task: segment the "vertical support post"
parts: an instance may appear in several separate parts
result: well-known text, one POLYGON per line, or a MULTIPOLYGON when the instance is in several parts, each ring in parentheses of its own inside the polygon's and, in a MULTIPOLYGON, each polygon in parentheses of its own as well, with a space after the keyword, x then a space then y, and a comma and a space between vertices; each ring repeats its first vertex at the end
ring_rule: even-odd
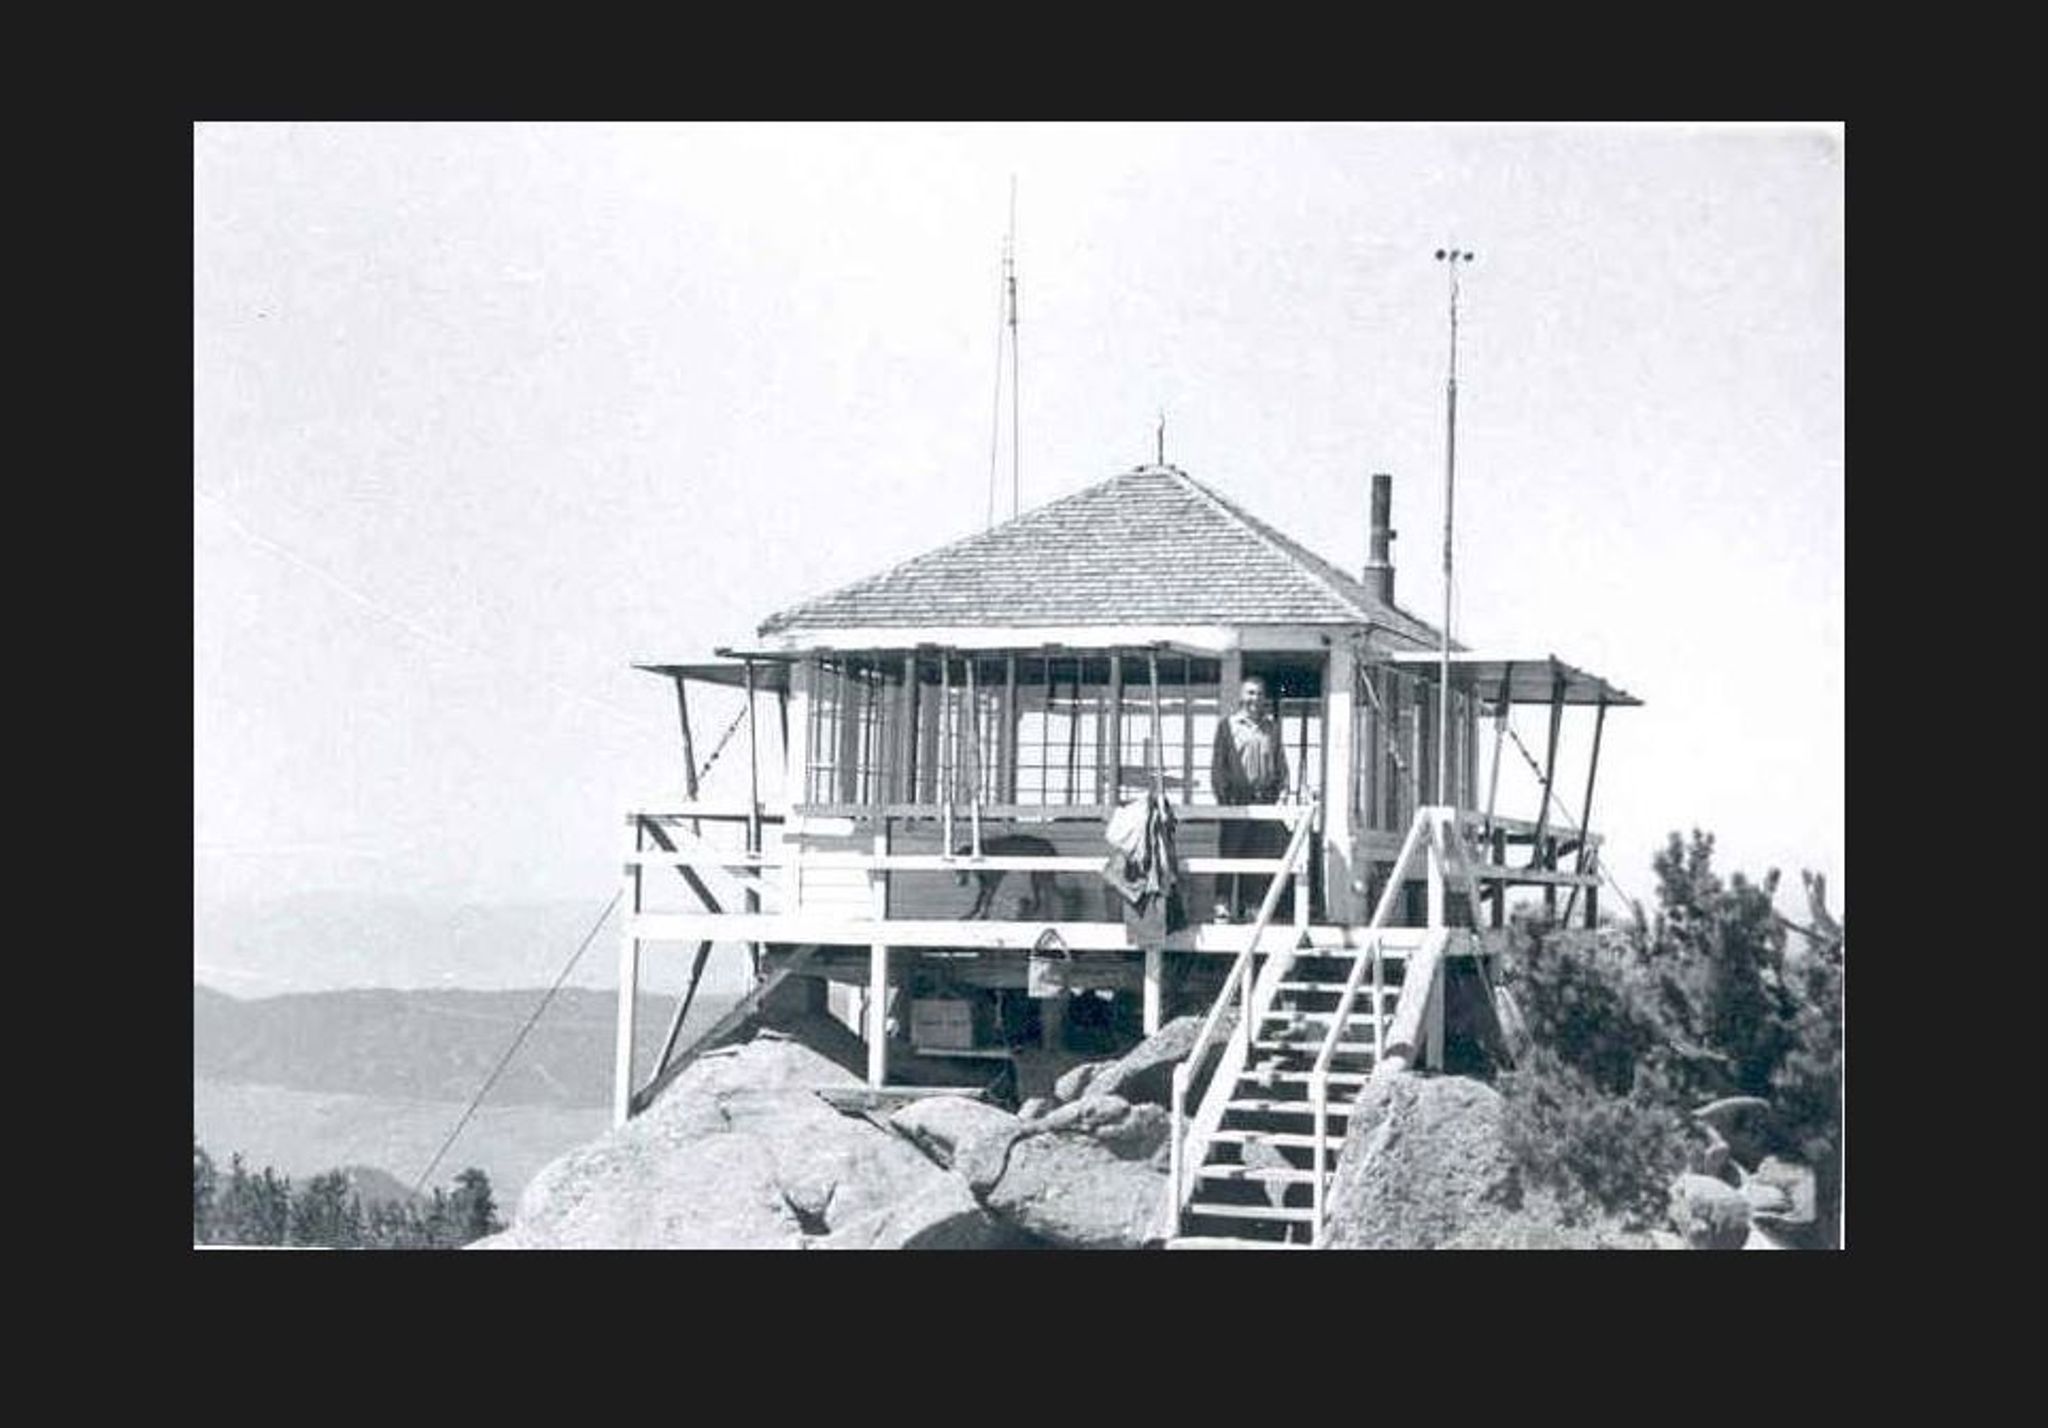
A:
POLYGON ((1553 662, 1552 699, 1550 705, 1546 759, 1541 800, 1532 850, 1530 866, 1536 868, 1548 866, 1545 855, 1561 722, 1566 681, 1553 662))
POLYGON ((1317 852, 1322 862, 1325 915, 1328 920, 1341 923, 1355 922, 1362 890, 1353 888, 1354 833, 1358 804, 1355 652, 1350 642, 1340 642, 1331 651, 1325 699, 1327 708, 1323 756, 1325 796, 1321 800, 1321 835, 1317 852))
POLYGON ((1445 1004, 1447 999, 1450 961, 1447 945, 1445 953, 1437 962, 1434 970, 1427 1004, 1425 1065, 1432 1070, 1442 1070, 1444 1065, 1445 1039, 1445 1004))
POLYGON ((935 805, 943 800, 943 786, 941 778, 943 762, 940 731, 943 712, 939 701, 923 699, 920 670, 917 694, 920 712, 919 716, 918 797, 913 801, 924 802, 923 793, 929 787, 930 795, 929 802, 935 805))
POLYGON ((1144 948, 1143 1030, 1148 1037, 1157 1033, 1162 1023, 1163 979, 1163 945, 1151 945, 1144 948))
POLYGON ((916 781, 917 709, 918 686, 915 653, 906 653, 903 662, 903 686, 899 697, 902 715, 897 738, 897 758, 896 797, 900 802, 915 803, 917 793, 916 781))
POLYGON ((942 803, 942 833, 941 856, 951 859, 953 855, 953 808, 958 768, 958 747, 956 738, 951 679, 951 649, 942 648, 939 652, 941 685, 938 776, 942 803))
POLYGON ((870 977, 867 1000, 867 1077, 869 1086, 879 1089, 886 1085, 888 1043, 887 1026, 889 1006, 889 945, 877 942, 870 947, 870 977))
MULTIPOLYGON (((1555 870, 1556 859, 1550 852, 1552 844, 1548 831, 1549 814, 1553 799, 1557 751, 1561 726, 1566 679, 1552 661, 1553 681, 1542 799, 1531 857, 1531 866, 1555 870)), ((1556 884, 1545 884, 1543 898, 1547 916, 1554 918, 1556 913, 1556 884)))
POLYGON ((1427 926, 1433 930, 1447 927, 1447 913, 1445 892, 1448 850, 1445 846, 1445 826, 1433 809, 1430 814, 1429 840, 1427 852, 1427 926))
MULTIPOLYGON (((1493 928, 1498 929, 1504 927, 1504 911, 1507 892, 1507 883, 1504 878, 1493 881, 1491 923, 1493 928)), ((1503 870, 1506 866, 1506 829, 1496 827, 1491 834, 1492 862, 1503 870)))
POLYGON ((1002 708, 1002 752, 999 767, 999 801, 1009 804, 1016 803, 1016 782, 1018 755, 1016 695, 1017 664, 1015 651, 1008 651, 1005 656, 1005 679, 1002 708))
POLYGON ((1080 737, 1083 660, 1078 654, 1073 662, 1075 666, 1071 700, 1066 724, 1067 738, 1065 773, 1065 803, 1071 805, 1078 802, 1078 748, 1080 737))
MULTIPOLYGON (((749 797, 746 847, 749 854, 758 855, 762 850, 758 768, 758 750, 754 663, 750 658, 743 661, 748 737, 749 771, 749 797)), ((763 944, 756 940, 751 945, 750 957, 755 978, 761 977, 763 944)), ((750 887, 745 896, 745 909, 750 915, 759 912, 759 895, 750 887)), ((760 870, 757 864, 748 871, 757 876, 760 870)))
POLYGON ((1194 745, 1194 702, 1192 676, 1192 657, 1184 655, 1182 661, 1183 749, 1182 769, 1183 775, 1183 804, 1191 804, 1194 785, 1195 758, 1194 745))
POLYGON ((1160 702, 1161 697, 1158 667, 1158 653, 1156 648, 1148 652, 1148 661, 1150 688, 1150 725, 1151 737, 1148 749, 1148 770, 1153 790, 1163 797, 1163 750, 1160 702))
MULTIPOLYGON (((1289 868, 1291 881, 1292 917, 1298 947, 1302 936, 1307 933, 1310 921, 1309 870, 1316 835, 1312 832, 1304 838, 1289 868)), ((1299 805, 1297 820, 1290 834, 1312 818, 1316 806, 1312 804, 1299 805)))
POLYGON ((1409 779, 1415 807, 1420 810, 1428 801, 1423 787, 1425 706, 1426 688, 1419 679, 1413 681, 1409 697, 1403 700, 1403 712, 1408 717, 1411 751, 1409 779))
POLYGON ((1122 803, 1122 777, 1123 758, 1122 743, 1123 707, 1123 655, 1114 651, 1110 655, 1110 712, 1108 732, 1109 803, 1122 803))
POLYGON ((694 747, 687 703, 685 679, 678 673, 672 677, 677 697, 680 732, 684 758, 684 788, 690 801, 695 802, 698 797, 698 775, 694 754, 694 747))
MULTIPOLYGON (((1581 875, 1585 872, 1589 860, 1590 812, 1599 759, 1607 703, 1603 692, 1598 699, 1594 735, 1585 793, 1579 825, 1579 846, 1576 854, 1574 872, 1581 875)), ((1568 898, 1563 920, 1568 926, 1579 894, 1579 888, 1574 886, 1568 898)), ((1589 913, 1588 928, 1595 926, 1590 910, 1593 905, 1589 899, 1589 913)))
POLYGON ((785 666, 783 683, 776 689, 778 718, 781 740, 780 747, 785 771, 789 767, 791 746, 789 703, 790 695, 788 680, 790 669, 785 666))
POLYGON ((1493 832, 1500 761, 1504 748, 1504 740, 1507 729, 1513 661, 1508 661, 1504 665, 1496 711, 1496 727, 1485 815, 1485 829, 1490 838, 1493 832))
POLYGON ((858 771, 859 731, 850 655, 831 660, 833 675, 833 707, 835 714, 833 753, 834 779, 829 801, 844 804, 858 802, 858 771))
POLYGON ((968 650, 965 660, 966 683, 965 692, 968 714, 967 742, 970 750, 972 772, 969 783, 972 856, 977 860, 983 856, 981 822, 983 763, 981 752, 980 713, 976 666, 978 661, 976 651, 968 650))
MULTIPOLYGON (((627 915, 622 919, 618 983, 612 1123, 615 1128, 624 1125, 631 1116, 633 1092, 635 1024, 639 962, 638 918, 641 908, 641 865, 637 861, 626 863, 621 892, 627 915)), ((643 849, 643 824, 637 816, 633 821, 632 849, 636 854, 643 849)))

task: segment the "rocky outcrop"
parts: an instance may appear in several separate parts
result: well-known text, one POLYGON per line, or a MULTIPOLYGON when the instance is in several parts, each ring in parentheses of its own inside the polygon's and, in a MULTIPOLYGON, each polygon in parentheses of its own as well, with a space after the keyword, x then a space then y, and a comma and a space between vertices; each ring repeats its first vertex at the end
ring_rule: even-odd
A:
POLYGON ((1691 1174, 1678 1178, 1670 1192, 1671 1220, 1692 1247, 1761 1249, 1822 1248, 1832 1241, 1820 1218, 1815 1170, 1802 1162, 1767 1152, 1780 1139, 1770 1102, 1755 1096, 1721 1097, 1695 1110, 1692 1117, 1708 1138, 1691 1174), (1711 1181, 1723 1189, 1709 1192, 1697 1181, 1711 1181))
MULTIPOLYGON (((1173 1069, 1192 1049, 1201 1019, 1191 1015, 1172 1020, 1121 1058, 1100 1067, 1082 1083, 1080 1097, 1116 1096, 1129 1103, 1170 1106, 1173 1069)), ((1081 1098, 1057 1091, 1064 1102, 1081 1098)))
POLYGON ((987 1103, 958 1096, 936 1096, 913 1101, 890 1114, 890 1125, 905 1135, 941 1167, 952 1168, 957 1147, 975 1139, 996 1136, 1018 1123, 1020 1118, 987 1103))
POLYGON ((1674 1235, 1661 1239, 1611 1220, 1572 1221, 1552 1197, 1525 1190, 1503 1136, 1504 1101, 1491 1086, 1465 1077, 1407 1072, 1368 1084, 1356 1105, 1327 1196, 1327 1249, 1647 1249, 1683 1247, 1674 1235))
POLYGON ((1355 1107, 1328 1194, 1328 1248, 1423 1249, 1500 1233, 1524 1202, 1519 1181, 1501 1134, 1503 1101, 1493 1088, 1468 1078, 1404 1073, 1367 1085, 1355 1107))
POLYGON ((831 1235, 812 1241, 809 1247, 831 1249, 986 1249, 1042 1247, 1027 1233, 994 1217, 977 1199, 960 1176, 942 1173, 906 1199, 844 1224, 831 1235))
POLYGON ((843 1116, 813 1093, 813 1087, 859 1084, 846 1070, 795 1041, 763 1037, 709 1054, 692 1065, 638 1118, 544 1167, 522 1194, 512 1228, 479 1248, 796 1248, 833 1244, 842 1232, 859 1246, 980 1246, 1015 1242, 1016 1234, 948 1187, 951 1176, 908 1139, 858 1117, 843 1116))
POLYGON ((1166 1183, 1169 1117, 1159 1106, 1133 1104, 1115 1095, 1090 1096, 1031 1121, 1017 1120, 959 1148, 952 1165, 983 1205, 1008 1224, 1056 1246, 1071 1248, 1136 1248, 1156 1239, 1166 1183))
POLYGON ((1678 1177, 1671 1189, 1671 1214, 1676 1227, 1692 1249, 1740 1250, 1750 1237, 1750 1205, 1744 1194, 1721 1179, 1689 1172, 1678 1177))

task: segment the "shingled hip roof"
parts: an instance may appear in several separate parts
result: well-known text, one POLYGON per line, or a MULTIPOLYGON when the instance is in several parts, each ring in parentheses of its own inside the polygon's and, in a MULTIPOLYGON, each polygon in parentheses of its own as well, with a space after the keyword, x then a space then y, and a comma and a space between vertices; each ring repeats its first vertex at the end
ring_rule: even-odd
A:
POLYGON ((759 626, 763 636, 870 627, 1162 625, 1370 624, 1427 645, 1439 638, 1430 626, 1376 596, 1368 587, 1173 467, 1149 466, 1118 475, 996 526, 776 614, 759 626))

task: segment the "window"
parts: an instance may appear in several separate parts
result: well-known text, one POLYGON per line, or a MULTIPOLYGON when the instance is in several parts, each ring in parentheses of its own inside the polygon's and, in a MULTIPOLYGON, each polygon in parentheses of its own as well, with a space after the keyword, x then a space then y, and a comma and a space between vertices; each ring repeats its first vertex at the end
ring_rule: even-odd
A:
MULTIPOLYGON (((1124 653, 1121 658, 1107 654, 1019 654, 891 655, 819 658, 809 662, 807 801, 815 803, 971 802, 1064 806, 1104 804, 1139 796, 1150 786, 1149 745, 1153 738, 1150 652, 1124 653)), ((1209 753, 1221 707, 1220 661, 1164 652, 1158 656, 1159 694, 1158 760, 1166 793, 1179 802, 1210 800, 1209 753)), ((1311 741, 1319 754, 1320 730, 1311 741)))

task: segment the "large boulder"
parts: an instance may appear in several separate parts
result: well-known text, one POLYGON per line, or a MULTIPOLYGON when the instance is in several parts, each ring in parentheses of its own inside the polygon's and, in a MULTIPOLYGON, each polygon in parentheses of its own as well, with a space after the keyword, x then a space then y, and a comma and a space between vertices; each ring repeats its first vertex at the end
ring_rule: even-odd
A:
POLYGON ((1523 1202, 1519 1179, 1501 1135, 1503 1100, 1492 1087, 1463 1077, 1402 1073, 1367 1085, 1354 1110, 1327 1197, 1327 1248, 1432 1249, 1468 1236, 1465 1242, 1484 1241, 1488 1226, 1500 1227, 1516 1216, 1523 1202))
POLYGON ((1068 1103, 1081 1099, 1090 1080, 1113 1062, 1084 1062, 1071 1068, 1059 1076, 1053 1086, 1052 1099, 1059 1103, 1068 1103))
POLYGON ((798 1248, 857 1224, 872 1241, 917 1237, 922 1228, 951 1222, 936 1211, 947 1174, 907 1140, 860 1118, 841 1115, 812 1092, 814 1087, 860 1084, 847 1070, 795 1041, 767 1037, 709 1054, 690 1065, 641 1116, 545 1166, 521 1195, 512 1229, 488 1242, 489 1248, 798 1248), (923 1195, 924 1216, 876 1217, 923 1195))
POLYGON ((838 1227, 833 1234, 809 1239, 807 1247, 826 1249, 995 1249, 1036 1247, 1032 1237, 996 1217, 980 1204, 961 1177, 943 1173, 906 1198, 838 1227))
POLYGON ((1122 1057, 1104 1066, 1086 1079, 1083 1093, 1087 1098, 1116 1097, 1133 1104, 1171 1105, 1173 1068, 1191 1052, 1202 1019, 1191 1014, 1169 1022, 1122 1057))
POLYGON ((1053 1246, 1069 1248, 1137 1248, 1156 1238, 1165 1191, 1170 1117, 1158 1105, 1134 1105, 1120 1097, 1091 1095, 1075 1104, 1061 1107, 1036 1120, 996 1128, 955 1151, 954 1169, 990 1211, 1007 1223, 1053 1246))
POLYGON ((925 1097, 908 1103, 889 1115, 890 1125, 907 1136, 941 1167, 951 1168, 958 1146, 982 1136, 993 1135, 1016 1124, 1020 1118, 985 1102, 958 1096, 925 1097))
POLYGON ((1817 1247, 1824 1241, 1819 1223, 1815 1171, 1808 1165, 1776 1156, 1765 1156, 1743 1186, 1751 1205, 1752 1223, 1784 1243, 1800 1247, 1817 1247))
POLYGON ((1750 1204, 1742 1192, 1713 1177, 1686 1172, 1674 1180, 1670 1193, 1672 1223, 1694 1249, 1741 1250, 1750 1236, 1750 1204))

